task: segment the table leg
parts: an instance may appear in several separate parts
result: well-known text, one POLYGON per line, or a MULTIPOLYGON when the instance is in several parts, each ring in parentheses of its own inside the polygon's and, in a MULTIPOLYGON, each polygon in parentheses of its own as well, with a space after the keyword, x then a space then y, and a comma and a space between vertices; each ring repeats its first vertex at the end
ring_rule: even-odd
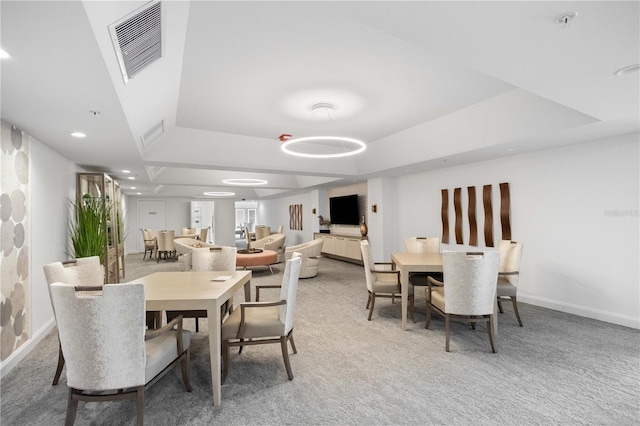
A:
POLYGON ((400 271, 401 279, 401 290, 402 312, 402 331, 406 330, 407 322, 407 316, 408 294, 408 273, 403 266, 400 271))
POLYGON ((214 304, 207 309, 207 313, 209 328, 210 357, 212 381, 213 405, 218 407, 221 403, 221 351, 220 328, 221 319, 220 308, 214 304))
POLYGON ((251 302, 251 292, 250 279, 244 286, 245 303, 246 302, 251 302))

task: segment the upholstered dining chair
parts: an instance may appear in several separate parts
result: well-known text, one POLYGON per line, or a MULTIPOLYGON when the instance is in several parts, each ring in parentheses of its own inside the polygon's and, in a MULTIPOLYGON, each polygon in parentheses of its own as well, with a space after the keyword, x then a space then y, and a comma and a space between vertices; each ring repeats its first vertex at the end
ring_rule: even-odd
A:
POLYGON ((165 261, 174 256, 175 252, 175 247, 174 243, 175 237, 175 230, 168 230, 166 231, 162 231, 158 233, 157 260, 158 263, 164 253, 165 261))
MULTIPOLYGON (((440 239, 437 237, 409 237, 405 239, 405 251, 408 253, 440 253, 440 239)), ((442 274, 435 272, 430 273, 422 272, 412 272, 409 276, 410 291, 415 295, 415 291, 413 291, 413 286, 428 286, 427 277, 431 276, 437 280, 442 280, 442 274)), ((414 306, 409 307, 414 311, 414 306)))
MULTIPOLYGON (((78 285, 101 286, 104 282, 104 268, 100 265, 100 260, 98 256, 79 258, 73 260, 62 262, 55 262, 48 264, 43 267, 48 289, 50 284, 57 282, 61 282, 72 285, 78 285)), ((57 385, 63 368, 65 364, 65 359, 63 354, 61 345, 59 344, 58 362, 52 385, 57 385)), ((50 299, 53 307, 50 290, 49 292, 50 299)))
MULTIPOLYGON (((228 246, 220 246, 218 247, 192 248, 191 253, 192 271, 236 271, 236 262, 237 248, 228 246)), ((167 311, 167 322, 180 315, 186 318, 195 318, 195 330, 199 333, 199 318, 207 318, 207 310, 192 310, 188 311, 167 311)), ((233 305, 233 296, 222 306, 223 316, 233 305)))
POLYGON ((190 332, 182 329, 182 318, 178 317, 161 329, 151 331, 145 335, 145 302, 144 285, 140 283, 112 284, 101 286, 77 286, 61 283, 51 283, 50 288, 61 344, 67 363, 67 382, 69 390, 65 425, 74 424, 79 401, 99 401, 137 398, 137 425, 143 425, 144 395, 145 389, 160 378, 173 366, 181 362, 183 382, 187 391, 191 391, 189 376, 189 360, 190 332))
POLYGON ((273 302, 244 302, 240 304, 239 308, 234 310, 222 325, 221 330, 223 367, 222 378, 222 383, 224 383, 228 374, 229 366, 229 348, 235 346, 243 347, 249 345, 280 343, 283 358, 288 379, 292 380, 293 376, 288 353, 288 343, 290 343, 294 354, 297 352, 293 338, 294 313, 296 304, 296 298, 301 261, 299 253, 294 253, 291 259, 287 260, 281 284, 280 300, 273 302))
POLYGON ((181 235, 191 235, 196 234, 196 228, 182 227, 181 230, 181 235))
POLYGON ((200 232, 199 239, 202 241, 207 242, 208 234, 208 228, 202 228, 200 232))
MULTIPOLYGON (((392 304, 396 295, 401 295, 400 270, 391 269, 392 262, 374 262, 368 241, 363 239, 360 244, 364 266, 366 283, 368 292, 368 300, 365 309, 369 309, 368 320, 371 320, 376 298, 384 297, 385 298, 392 298, 392 304)), ((410 291, 409 295, 410 313, 412 319, 414 318, 413 305, 413 293, 410 291)))
POLYGON ((450 329, 450 320, 469 321, 474 329, 477 322, 485 322, 492 352, 496 352, 493 340, 492 329, 492 322, 495 303, 498 272, 500 254, 496 251, 488 252, 456 252, 444 251, 443 256, 443 267, 444 283, 428 277, 428 285, 426 289, 427 303, 427 314, 425 328, 429 327, 432 310, 445 317, 446 351, 449 352, 450 329))
POLYGON ((517 289, 519 278, 520 265, 523 248, 523 244, 515 241, 505 240, 501 240, 498 247, 500 255, 500 262, 497 285, 497 300, 500 313, 503 313, 501 300, 504 298, 510 298, 512 302, 515 315, 520 327, 524 326, 519 314, 517 303, 517 289))
POLYGON ((144 255, 143 260, 146 259, 147 252, 149 252, 150 258, 152 260, 154 252, 157 248, 157 237, 153 236, 151 230, 147 229, 142 229, 143 240, 144 244, 144 255))

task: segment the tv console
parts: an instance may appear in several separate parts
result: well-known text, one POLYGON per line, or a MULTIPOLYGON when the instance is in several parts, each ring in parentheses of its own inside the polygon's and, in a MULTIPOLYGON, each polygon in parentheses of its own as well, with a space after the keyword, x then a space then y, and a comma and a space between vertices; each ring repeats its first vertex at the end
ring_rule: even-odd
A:
POLYGON ((314 233, 314 239, 324 239, 321 253, 326 256, 342 260, 359 264, 363 264, 360 247, 360 241, 368 238, 354 235, 318 233, 314 233))

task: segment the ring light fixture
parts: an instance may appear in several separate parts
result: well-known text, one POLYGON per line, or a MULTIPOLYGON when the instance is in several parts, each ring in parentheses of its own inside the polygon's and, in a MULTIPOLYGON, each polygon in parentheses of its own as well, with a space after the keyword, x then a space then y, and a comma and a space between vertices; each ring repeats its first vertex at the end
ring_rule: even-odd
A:
POLYGON ((260 179, 225 179, 227 180, 223 180, 223 183, 231 185, 249 186, 260 185, 264 185, 268 183, 266 180, 260 179))
POLYGON ((290 155, 309 158, 336 158, 349 156, 361 153, 366 149, 366 144, 358 139, 336 136, 314 136, 310 137, 306 137, 290 139, 281 145, 281 150, 290 155))
POLYGON ((214 192, 204 192, 203 195, 210 196, 215 196, 219 197, 226 196, 233 196, 236 194, 233 192, 218 192, 212 191, 214 192))

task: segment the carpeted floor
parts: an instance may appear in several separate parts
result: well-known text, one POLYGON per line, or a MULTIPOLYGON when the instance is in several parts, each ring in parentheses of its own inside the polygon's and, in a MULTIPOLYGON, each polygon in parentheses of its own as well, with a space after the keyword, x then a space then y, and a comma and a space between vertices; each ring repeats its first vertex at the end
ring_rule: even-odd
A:
MULTIPOLYGON (((637 425, 640 418, 640 331, 521 303, 524 328, 518 327, 510 306, 505 305, 505 314, 499 316, 500 333, 496 341, 498 354, 491 354, 485 328, 479 325, 475 331, 460 323, 452 326, 451 353, 444 352, 444 320, 435 317, 429 330, 424 329, 424 297, 418 292, 416 322, 404 333, 400 327, 400 303, 378 299, 372 320, 367 322, 365 277, 361 266, 323 258, 317 278, 300 280, 294 330, 298 354, 290 356, 295 379, 288 381, 278 344, 244 348, 242 355, 233 350, 229 376, 222 388, 222 406, 212 407, 206 320, 201 322, 201 331, 193 336, 191 361, 193 393, 184 392, 178 370, 170 373, 149 389, 145 396, 145 422, 156 425, 260 424, 361 425, 427 424, 448 425, 637 425)), ((1 425, 63 425, 66 409, 67 388, 64 374, 58 386, 50 386, 57 359, 57 339, 55 329, 1 382, 1 425)), ((132 424, 136 421, 134 401, 80 404, 76 425, 132 424)), ((142 261, 142 255, 127 256, 127 281, 157 270, 179 270, 179 263, 142 261)), ((283 267, 279 265, 274 276, 265 268, 255 268, 252 283, 280 283, 283 267)), ((194 329, 193 319, 185 321, 188 328, 194 329)), ((236 303, 242 300, 242 291, 236 297, 236 303)))

